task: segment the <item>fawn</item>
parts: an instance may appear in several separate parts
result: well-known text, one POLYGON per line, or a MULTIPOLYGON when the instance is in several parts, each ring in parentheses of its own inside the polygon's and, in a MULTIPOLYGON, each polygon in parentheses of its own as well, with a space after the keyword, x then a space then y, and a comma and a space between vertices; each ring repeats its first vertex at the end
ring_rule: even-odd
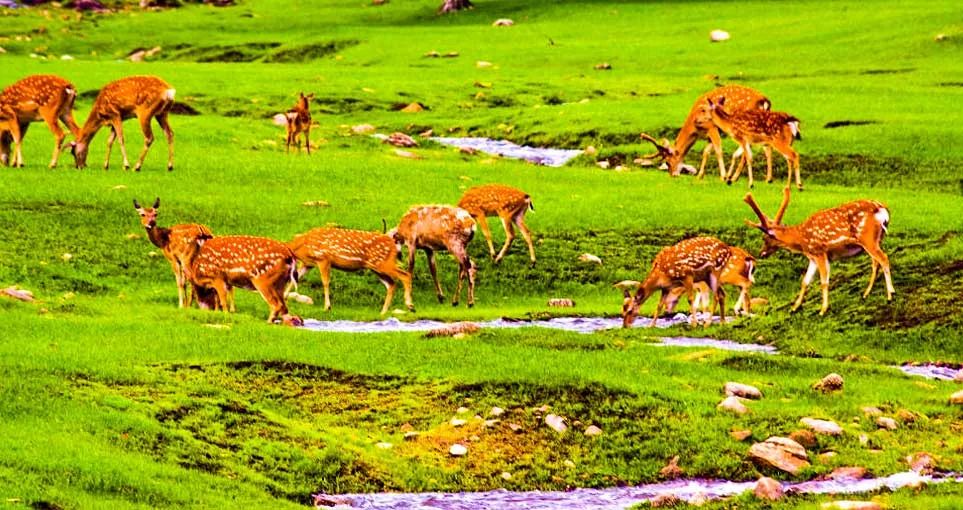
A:
POLYGON ((471 188, 466 191, 457 206, 468 211, 478 224, 486 239, 491 256, 496 264, 500 262, 507 252, 516 236, 512 224, 517 225, 528 246, 532 266, 534 267, 536 260, 530 232, 524 222, 524 216, 529 209, 534 210, 530 196, 522 191, 511 187, 497 184, 490 184, 471 188), (498 216, 501 220, 506 233, 506 242, 496 256, 489 227, 488 227, 486 216, 498 216))
POLYGON ((17 167, 24 166, 20 147, 30 122, 44 121, 54 135, 55 141, 52 158, 49 167, 56 167, 66 135, 57 121, 64 123, 75 138, 79 134, 79 128, 73 118, 72 111, 77 92, 75 87, 68 81, 56 75, 30 75, 7 87, 0 95, 0 120, 13 118, 12 123, 17 124, 17 131, 11 126, 4 127, 0 124, 0 161, 17 167), (12 142, 15 146, 15 156, 10 160, 10 146, 12 142))

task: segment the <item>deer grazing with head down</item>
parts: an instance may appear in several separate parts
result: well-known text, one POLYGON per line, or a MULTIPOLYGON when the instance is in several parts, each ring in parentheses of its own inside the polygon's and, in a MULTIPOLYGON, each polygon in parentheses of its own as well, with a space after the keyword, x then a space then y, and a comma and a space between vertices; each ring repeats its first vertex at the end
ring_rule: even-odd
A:
POLYGON ((715 298, 705 325, 711 324, 714 308, 718 305, 720 309, 721 320, 725 323, 725 292, 720 282, 721 274, 731 255, 731 248, 717 239, 709 237, 697 237, 684 240, 674 245, 662 249, 655 258, 648 276, 639 286, 634 298, 627 288, 623 288, 623 302, 622 311, 623 327, 629 327, 633 324, 641 306, 658 289, 663 294, 657 305, 650 327, 655 325, 665 303, 667 295, 675 288, 682 287, 689 301, 690 309, 690 322, 694 327, 697 321, 694 304, 695 296, 695 282, 706 282, 715 298))
POLYGON ((123 121, 136 116, 144 136, 144 147, 134 167, 135 171, 140 171, 145 157, 154 140, 150 122, 155 118, 165 134, 168 145, 168 171, 173 170, 174 160, 174 135, 168 121, 169 112, 174 103, 175 89, 157 76, 131 76, 110 83, 103 87, 95 100, 90 114, 72 146, 76 168, 86 168, 86 160, 90 143, 98 131, 104 126, 108 126, 110 130, 107 141, 107 152, 104 165, 105 170, 109 168, 110 155, 114 141, 119 141, 125 171, 130 167, 123 134, 123 121))
POLYGON ((459 264, 458 281, 452 305, 457 306, 459 302, 464 278, 468 278, 468 307, 474 306, 474 296, 476 267, 467 252, 467 247, 474 235, 476 223, 470 213, 460 208, 446 205, 412 206, 401 219, 398 226, 389 232, 397 244, 399 257, 402 243, 408 247, 408 260, 407 271, 413 278, 416 249, 422 249, 426 254, 439 303, 444 302, 444 295, 438 279, 434 251, 449 251, 459 264))
POLYGON ((536 261, 534 249, 530 232, 524 222, 524 216, 529 209, 534 210, 531 197, 522 191, 511 187, 497 184, 490 184, 471 188, 466 191, 457 206, 468 211, 481 228, 489 247, 490 255, 496 264, 500 262, 507 252, 516 236, 512 224, 517 225, 528 246, 532 267, 536 261), (506 242, 496 256, 486 216, 498 216, 501 220, 506 233, 506 242))
MULTIPOLYGON (((742 155, 740 162, 727 178, 727 183, 731 184, 737 180, 743 166, 747 167, 749 188, 753 187, 752 158, 751 144, 761 144, 776 149, 787 161, 790 183, 795 168, 796 185, 801 191, 802 187, 799 170, 799 156, 792 147, 793 140, 800 138, 799 119, 787 113, 757 110, 729 111, 725 99, 721 98, 716 101, 710 98, 707 102, 714 123, 716 124, 739 144, 742 155)), ((767 175, 767 182, 772 180, 771 163, 767 175)))
POLYGON ((710 142, 703 150, 702 159, 698 176, 703 177, 709 154, 714 151, 717 157, 720 173, 720 179, 725 180, 727 173, 725 166, 719 129, 713 121, 706 101, 711 98, 724 98, 732 111, 753 110, 770 110, 771 104, 767 97, 756 90, 738 85, 729 85, 715 89, 700 96, 693 105, 674 143, 670 144, 667 140, 659 141, 644 132, 640 137, 654 144, 658 152, 645 156, 647 158, 661 158, 666 162, 670 175, 676 176, 681 172, 685 156, 696 141, 707 138, 710 142))
POLYGON ((305 147, 308 154, 311 154, 310 137, 309 138, 312 120, 310 112, 310 100, 314 98, 314 93, 306 95, 302 92, 299 92, 299 98, 294 107, 289 110, 285 115, 286 123, 286 152, 289 152, 291 145, 296 146, 296 150, 300 152, 300 141, 299 136, 303 133, 305 141, 305 147))
POLYGON ((329 291, 331 268, 352 272, 367 269, 375 273, 386 287, 387 292, 381 314, 386 314, 391 304, 396 286, 396 280, 401 280, 404 290, 405 307, 414 312, 411 290, 412 279, 409 273, 397 267, 398 250, 393 238, 383 233, 337 228, 318 228, 296 236, 288 244, 301 265, 298 276, 299 281, 314 265, 318 267, 324 289, 325 310, 331 310, 329 291))
MULTIPOLYGON (((752 299, 750 289, 754 283, 755 259, 746 251, 738 247, 730 246, 731 254, 720 274, 720 283, 736 286, 740 289, 740 294, 733 308, 733 312, 737 315, 741 314, 750 315, 752 299)), ((710 288, 703 282, 696 282, 697 292, 696 301, 693 305, 695 309, 709 312, 710 298, 710 288)), ((672 313, 679 299, 685 290, 680 287, 671 290, 666 297, 665 309, 667 313, 672 313)))
POLYGON ((164 256, 170 263, 178 286, 178 307, 189 308, 193 300, 192 286, 187 279, 187 270, 199 247, 196 241, 209 239, 213 237, 212 233, 205 225, 197 224, 178 224, 167 228, 157 226, 156 221, 160 202, 158 197, 151 208, 142 207, 135 198, 133 204, 152 244, 161 249, 164 256))
POLYGON ((5 127, 0 124, 0 161, 17 167, 24 166, 20 146, 31 122, 44 121, 54 135, 55 143, 50 168, 56 167, 66 134, 58 123, 63 122, 75 138, 79 134, 79 128, 73 118, 72 110, 76 96, 76 88, 68 81, 56 75, 30 75, 7 87, 0 95, 0 115, 4 121, 11 124, 5 127), (15 153, 10 160, 11 142, 15 145, 15 153), (11 125, 17 123, 17 130, 11 125))
POLYGON ((894 290, 891 279, 889 259, 880 246, 888 227, 890 216, 887 206, 877 201, 869 200, 859 200, 843 204, 837 207, 816 212, 799 225, 785 227, 781 223, 790 199, 790 190, 788 185, 784 190, 783 200, 775 217, 770 219, 761 210, 750 193, 743 198, 759 218, 759 223, 745 222, 764 232, 764 246, 759 257, 767 257, 780 248, 804 254, 809 261, 809 266, 802 280, 801 290, 790 311, 795 311, 801 306, 808 286, 818 269, 821 281, 822 299, 820 315, 824 315, 829 306, 828 291, 830 260, 853 256, 864 251, 871 257, 872 271, 869 282, 863 297, 868 297, 881 267, 883 271, 886 283, 887 301, 891 300, 894 290))

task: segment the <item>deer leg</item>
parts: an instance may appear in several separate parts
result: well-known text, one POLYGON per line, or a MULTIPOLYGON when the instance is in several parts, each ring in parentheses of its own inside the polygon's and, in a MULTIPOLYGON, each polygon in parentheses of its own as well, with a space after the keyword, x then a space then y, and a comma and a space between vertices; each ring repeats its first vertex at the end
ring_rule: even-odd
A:
POLYGON ((107 144, 105 160, 104 165, 104 169, 107 170, 109 169, 109 162, 113 144, 117 137, 116 131, 113 126, 109 126, 109 132, 107 138, 107 144))
POLYGON ((387 268, 382 272, 377 270, 376 273, 392 279, 401 281, 404 291, 404 300, 406 307, 409 311, 414 312, 415 309, 412 298, 412 281, 411 274, 396 267, 393 260, 389 259, 385 261, 387 268))
MULTIPOLYGON (((435 255, 433 250, 427 248, 423 248, 427 256, 430 272, 435 286, 437 299, 438 299, 439 303, 444 303, 444 298, 442 288, 438 279, 435 255)), ((457 305, 458 299, 457 293, 456 295, 453 304, 457 305)))
POLYGON ((125 170, 129 170, 130 166, 126 150, 125 141, 122 128, 122 119, 118 116, 112 123, 116 137, 119 143, 123 159, 123 166, 125 170))
POLYGON ((525 211, 523 208, 522 212, 514 216, 514 222, 518 227, 528 247, 531 261, 531 267, 535 267, 536 259, 531 234, 524 222, 525 211))
POLYGON ((791 152, 792 156, 792 160, 794 164, 795 168, 795 174, 797 189, 801 191, 803 189, 803 185, 801 181, 800 172, 800 168, 798 152, 797 154, 794 150, 791 152))
POLYGON ((307 126, 304 132, 305 144, 306 150, 308 155, 312 154, 311 153, 311 149, 309 136, 310 130, 310 126, 311 125, 307 126))
POLYGON ((474 217, 482 232, 486 240, 489 250, 491 259, 494 261, 496 253, 493 245, 491 232, 488 224, 487 219, 484 213, 474 217))
POLYGON ((515 233, 510 219, 508 216, 499 214, 506 234, 506 239, 504 244, 494 261, 496 264, 500 262, 507 252, 511 245, 515 237, 515 233))
POLYGON ((733 152, 731 159, 730 165, 726 174, 726 178, 723 180, 728 180, 733 174, 736 169, 737 161, 740 165, 740 170, 741 172, 742 156, 744 152, 741 145, 733 152))
POLYGON ((178 307, 181 308, 189 307, 189 304, 185 305, 185 282, 184 273, 179 263, 175 260, 169 260, 172 269, 174 273, 176 282, 178 287, 178 307))
POLYGON ((748 166, 751 176, 751 148, 747 142, 739 147, 742 153, 739 163, 734 172, 735 173, 730 174, 727 183, 731 184, 736 181, 741 173, 744 166, 748 166))
POLYGON ((752 160, 752 156, 751 147, 746 143, 744 158, 746 162, 746 166, 748 179, 748 186, 750 189, 753 188, 753 177, 752 160))
POLYGON ((773 169, 772 152, 772 148, 768 145, 764 145, 764 152, 766 157, 767 167, 767 173, 766 182, 771 183, 773 179, 773 169))
POLYGON ((828 293, 829 277, 830 267, 827 255, 824 255, 817 259, 817 263, 820 275, 822 296, 822 305, 820 311, 821 317, 828 310, 829 302, 828 293))
POLYGON ((811 282, 815 275, 817 270, 817 265, 814 260, 810 259, 810 262, 802 281, 800 292, 790 312, 795 312, 800 307, 802 303, 808 286, 811 282))
POLYGON ((330 290, 330 281, 331 265, 330 261, 321 260, 317 265, 322 283, 324 295, 324 311, 331 311, 330 290))
MULTIPOLYGON (((648 327, 655 327, 658 319, 662 312, 663 304, 666 300, 667 290, 662 288, 660 298, 657 303, 653 317, 648 327)), ((644 295, 644 298, 640 301, 638 298, 643 292, 642 288, 637 292, 635 301, 633 305, 637 313, 641 305, 648 296, 647 291, 644 295)))
POLYGON ((233 313, 233 305, 230 299, 230 290, 223 280, 216 280, 211 282, 211 285, 214 289, 217 295, 220 306, 222 311, 233 313))
POLYGON ((709 316, 706 321, 705 326, 708 327, 711 323, 716 307, 718 307, 720 316, 720 324, 725 324, 725 312, 726 314, 725 299, 726 293, 717 273, 713 273, 710 276, 710 281, 709 286, 714 294, 709 316))
POLYGON ((683 280, 683 285, 689 305, 690 317, 690 325, 694 328, 697 324, 697 313, 694 307, 695 305, 695 292, 693 279, 690 275, 683 280))
POLYGON ((387 275, 382 273, 377 273, 380 280, 386 287, 386 297, 381 311, 381 315, 385 315, 387 313, 394 296, 396 285, 396 281, 387 275))
POLYGON ((22 147, 23 131, 22 129, 18 132, 12 133, 12 149, 13 153, 12 160, 12 167, 22 168, 23 166, 22 147))
POLYGON ((711 143, 705 146, 702 152, 702 154, 699 171, 697 177, 701 179, 704 178, 705 168, 707 164, 709 156, 714 149, 711 143))
MULTIPOLYGON (((726 172, 723 152, 721 138, 717 129, 713 126, 706 132, 711 144, 716 154, 720 172, 720 179, 725 181, 726 177, 726 172)), ((702 177, 701 170, 699 177, 702 177)))
POLYGON ((415 257, 416 249, 415 244, 412 240, 407 242, 408 254, 408 258, 407 271, 411 274, 413 279, 414 273, 415 257))
MULTIPOLYGON (((73 117, 71 109, 67 108, 64 112, 59 115, 60 121, 64 123, 68 128, 71 134, 75 139, 79 134, 80 128, 75 121, 73 117)), ((71 100, 71 108, 73 102, 71 100)))
POLYGON ((874 267, 873 278, 871 278, 869 287, 865 293, 864 298, 868 295, 872 287, 876 272, 876 263, 882 268, 887 288, 887 300, 890 301, 894 292, 890 272, 890 266, 888 256, 879 247, 869 246, 863 246, 874 262, 874 267))
POLYGON ((144 146, 135 166, 134 171, 139 172, 148 151, 154 140, 153 132, 150 125, 151 117, 148 115, 138 117, 144 137, 144 146))
POLYGON ((288 313, 285 301, 279 290, 275 285, 263 278, 256 278, 251 282, 268 305, 270 309, 269 316, 267 320, 268 324, 273 324, 275 320, 288 313))
POLYGON ((156 118, 158 123, 161 127, 165 134, 168 146, 168 171, 172 171, 174 166, 174 134, 169 124, 168 113, 161 113, 156 118))
POLYGON ((56 168, 63 142, 66 136, 64 132, 59 125, 57 117, 53 115, 45 116, 44 119, 56 139, 51 161, 49 165, 50 168, 56 168))

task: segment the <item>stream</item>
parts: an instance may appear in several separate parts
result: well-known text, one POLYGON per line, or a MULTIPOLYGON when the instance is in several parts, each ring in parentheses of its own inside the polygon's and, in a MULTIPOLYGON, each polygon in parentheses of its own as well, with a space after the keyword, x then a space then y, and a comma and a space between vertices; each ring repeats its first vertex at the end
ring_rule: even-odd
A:
POLYGON ((542 148, 537 148, 526 146, 521 146, 505 140, 496 140, 479 137, 461 137, 457 138, 445 137, 432 137, 431 140, 444 145, 472 149, 482 152, 508 158, 521 159, 540 165, 555 167, 560 167, 564 165, 570 160, 582 154, 583 150, 577 150, 542 148))

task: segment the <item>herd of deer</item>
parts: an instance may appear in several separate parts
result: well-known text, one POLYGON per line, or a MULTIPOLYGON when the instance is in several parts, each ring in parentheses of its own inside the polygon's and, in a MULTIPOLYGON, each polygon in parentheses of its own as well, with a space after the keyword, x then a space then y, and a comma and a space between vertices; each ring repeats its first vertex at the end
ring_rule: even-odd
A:
MULTIPOLYGON (((414 310, 411 286, 416 250, 425 251, 439 303, 445 300, 437 275, 434 251, 449 251, 459 264, 458 284, 451 304, 458 305, 464 280, 468 280, 468 306, 473 306, 477 265, 469 258, 467 247, 479 225, 486 239, 491 257, 496 264, 504 258, 515 237, 516 225, 528 246, 532 266, 536 260, 530 232, 523 221, 526 211, 533 208, 529 194, 507 186, 495 184, 469 188, 457 205, 415 206, 408 210, 395 229, 384 233, 325 227, 300 234, 288 243, 252 236, 216 236, 203 224, 183 224, 165 228, 156 225, 159 198, 148 209, 133 201, 149 238, 170 262, 178 286, 179 306, 189 308, 195 297, 200 307, 234 311, 233 287, 258 291, 270 307, 269 322, 301 323, 299 318, 288 313, 284 295, 313 267, 318 267, 324 288, 325 309, 330 309, 330 268, 346 271, 372 270, 388 289, 381 314, 388 312, 398 280, 403 284, 405 305, 414 310), (496 255, 486 217, 499 216, 506 232, 506 242, 496 255), (407 271, 397 267, 403 245, 408 249, 407 271)), ((762 258, 781 248, 804 254, 810 262, 792 310, 798 309, 817 270, 822 288, 821 316, 828 308, 829 261, 866 252, 872 260, 872 272, 864 297, 870 292, 881 267, 886 281, 887 300, 894 293, 888 258, 879 246, 888 228, 889 210, 878 201, 860 200, 817 212, 796 227, 781 224, 789 201, 793 172, 800 191, 799 157, 790 145, 800 136, 798 119, 786 113, 770 111, 771 101, 756 90, 740 86, 724 86, 702 95, 694 104, 674 144, 644 134, 640 136, 656 145, 657 152, 649 156, 664 159, 671 176, 679 175, 686 153, 698 139, 708 138, 698 174, 702 177, 711 151, 717 156, 721 179, 731 184, 746 166, 752 188, 752 145, 763 145, 767 159, 767 182, 772 180, 771 148, 781 153, 788 163, 789 179, 776 217, 766 217, 749 193, 744 198, 760 221, 748 224, 764 232, 762 258), (720 130, 740 144, 727 170, 723 157, 720 130)), ((77 93, 71 82, 54 75, 33 75, 14 83, 0 94, 0 163, 22 167, 21 143, 30 122, 44 120, 56 138, 50 166, 55 167, 66 136, 58 121, 64 123, 76 140, 70 144, 77 168, 84 168, 89 144, 101 127, 108 126, 106 170, 114 141, 119 139, 125 169, 129 168, 122 128, 122 121, 136 116, 146 139, 134 169, 139 171, 154 137, 149 123, 155 118, 169 141, 168 170, 173 170, 173 133, 167 120, 176 92, 165 81, 153 76, 132 76, 112 82, 101 88, 83 128, 74 123, 72 109, 77 93)), ((754 281, 755 258, 743 250, 708 236, 684 240, 659 252, 646 279, 615 284, 623 291, 622 325, 631 327, 642 304, 657 290, 662 291, 655 318, 665 309, 671 311, 684 293, 692 310, 709 307, 708 326, 717 307, 725 321, 725 283, 737 286, 742 290, 733 311, 748 314, 751 308, 750 288, 754 281)), ((284 114, 288 151, 303 135, 310 154, 310 98, 302 93, 296 106, 284 114)), ((697 314, 690 313, 693 326, 697 314)))

